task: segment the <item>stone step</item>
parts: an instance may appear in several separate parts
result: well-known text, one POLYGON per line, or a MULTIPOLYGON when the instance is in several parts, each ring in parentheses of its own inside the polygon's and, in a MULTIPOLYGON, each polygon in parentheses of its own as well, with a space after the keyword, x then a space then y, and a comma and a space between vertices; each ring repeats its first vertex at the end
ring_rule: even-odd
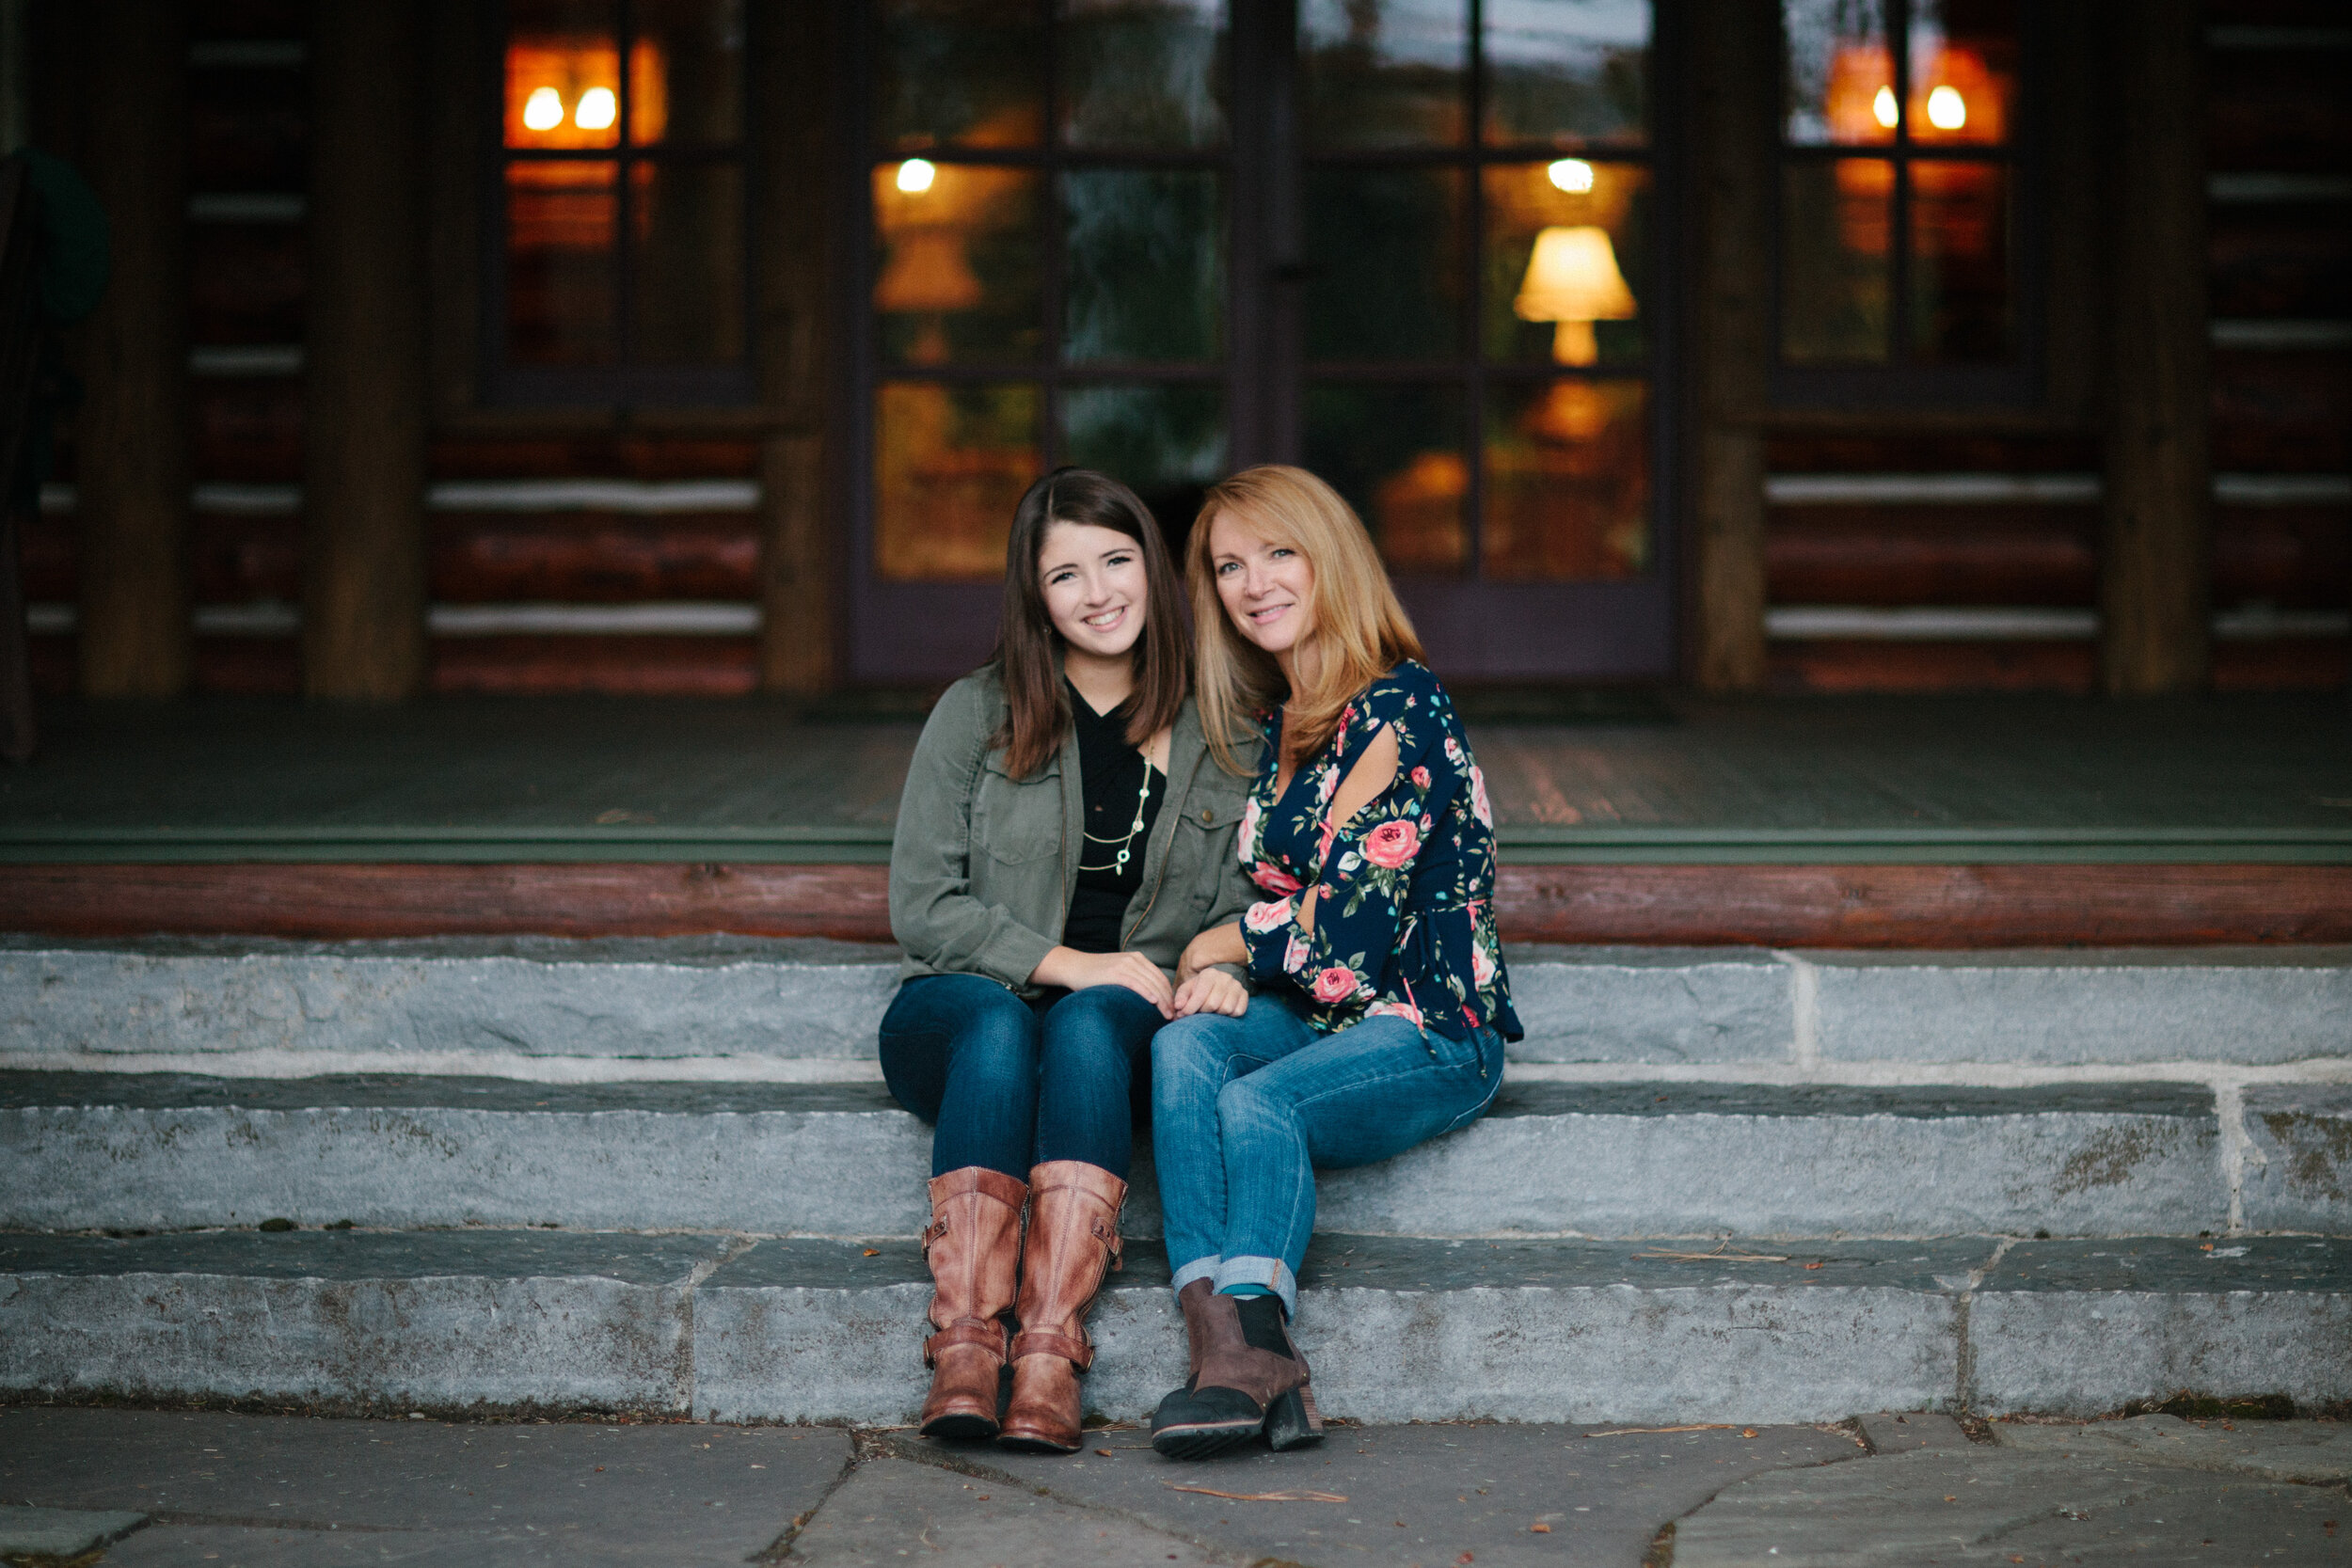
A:
MULTIPOLYGON (((350 1071, 495 1072, 516 1077, 872 1077, 876 1025, 895 983, 895 948, 829 942, 734 939, 452 939, 329 943, 224 938, 87 942, 0 937, 0 1067, 165 1069, 268 1075, 350 1071)), ((2352 947, 1890 953, 1523 946, 1509 950, 1515 995, 1529 1037, 1513 1050, 1518 1062, 1621 1064, 2277 1064, 2352 1054, 2352 947)))
MULTIPOLYGON (((1303 1272, 1298 1332, 1326 1413, 1369 1422, 1480 1418, 1576 1422, 1808 1421, 1878 1409, 2093 1414, 2187 1388, 2221 1396, 2281 1393, 2307 1406, 2352 1398, 2352 1242, 2258 1237, 2220 1245, 2178 1238, 2014 1243, 1979 1239, 1733 1243, 1708 1257, 1687 1244, 1582 1241, 1452 1242, 1335 1235, 1319 1238, 1303 1272)), ((919 1351, 930 1290, 916 1243, 487 1230, 404 1232, 206 1232, 141 1238, 0 1235, 0 1389, 57 1399, 295 1401, 326 1410, 627 1410, 728 1420, 907 1422, 925 1388, 919 1351)), ((1097 1306, 1088 1405, 1115 1419, 1139 1419, 1184 1373, 1184 1337, 1157 1247, 1138 1241, 1097 1306)))
MULTIPOLYGON (((1317 1219, 1324 1229, 1443 1237, 1506 1234, 2107 1235, 2232 1228, 2352 1230, 2352 1085, 2264 1084, 2242 1089, 2241 1137, 2227 1136, 2211 1089, 2179 1083, 2078 1083, 2013 1087, 1511 1081, 1481 1122, 1378 1165, 1324 1173, 1317 1219)), ((285 1218, 301 1225, 559 1227, 911 1236, 922 1227, 929 1132, 877 1084, 533 1084, 503 1079, 378 1076, 242 1080, 190 1075, 0 1072, 0 1227, 178 1229, 285 1218)), ((1157 1189, 1146 1148, 1134 1175, 1130 1231, 1158 1234, 1157 1189)))

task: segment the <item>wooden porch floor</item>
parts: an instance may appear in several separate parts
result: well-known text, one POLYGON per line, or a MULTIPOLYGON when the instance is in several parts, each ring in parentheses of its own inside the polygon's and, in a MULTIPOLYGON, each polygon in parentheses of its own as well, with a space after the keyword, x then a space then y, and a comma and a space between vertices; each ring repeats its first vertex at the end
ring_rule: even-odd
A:
MULTIPOLYGON (((366 712, 249 699, 50 707, 37 760, 0 773, 0 862, 421 861, 704 861, 838 863, 886 860, 897 795, 918 726, 912 721, 815 717, 781 703, 485 697, 366 712)), ((1652 715, 1581 723, 1471 721, 1471 740, 1488 777, 1507 863, 1994 863, 2011 861, 2352 863, 2352 713, 2339 698, 2280 696, 2133 703, 2012 697, 1663 700, 1652 715)))

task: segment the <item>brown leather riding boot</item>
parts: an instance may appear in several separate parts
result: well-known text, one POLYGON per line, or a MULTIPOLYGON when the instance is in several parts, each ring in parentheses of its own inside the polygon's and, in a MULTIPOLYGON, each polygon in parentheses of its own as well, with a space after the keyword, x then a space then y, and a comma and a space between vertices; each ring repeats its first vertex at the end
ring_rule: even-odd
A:
POLYGON ((933 1370, 932 1385, 921 1415, 924 1436, 981 1439, 996 1433, 1000 1370, 1007 1354, 1006 1315, 1013 1306, 1021 1246, 1021 1218, 1027 1189, 1021 1180, 980 1166, 967 1166, 930 1180, 929 1186, 933 1219, 924 1233, 925 1253, 936 1288, 929 1317, 936 1332, 925 1341, 925 1363, 933 1370))
POLYGON ((1108 1268, 1120 1265, 1119 1220, 1127 1184, 1101 1167, 1078 1161, 1057 1161, 1037 1165, 1030 1173, 1032 1203, 1017 1315, 1021 1329, 1012 1341, 1013 1390, 998 1442, 1003 1446, 1037 1451, 1070 1452, 1081 1446, 1082 1412, 1078 1375, 1090 1367, 1094 1353, 1084 1324, 1108 1268))

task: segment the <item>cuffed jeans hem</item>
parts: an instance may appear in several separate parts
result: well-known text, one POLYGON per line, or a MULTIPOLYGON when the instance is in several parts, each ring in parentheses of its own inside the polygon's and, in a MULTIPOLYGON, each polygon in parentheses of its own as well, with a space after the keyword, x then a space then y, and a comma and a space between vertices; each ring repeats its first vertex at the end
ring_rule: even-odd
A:
POLYGON ((1215 1270, 1215 1288, 1220 1292, 1232 1285, 1252 1284, 1265 1287, 1281 1298, 1287 1317, 1295 1318, 1297 1306, 1297 1287, 1295 1275, 1283 1259, 1263 1257, 1241 1257, 1223 1259, 1215 1270))
POLYGON ((1197 1279, 1215 1280, 1222 1262, 1219 1257, 1208 1256, 1185 1264, 1174 1271, 1171 1282, 1172 1289, 1179 1291, 1197 1279))

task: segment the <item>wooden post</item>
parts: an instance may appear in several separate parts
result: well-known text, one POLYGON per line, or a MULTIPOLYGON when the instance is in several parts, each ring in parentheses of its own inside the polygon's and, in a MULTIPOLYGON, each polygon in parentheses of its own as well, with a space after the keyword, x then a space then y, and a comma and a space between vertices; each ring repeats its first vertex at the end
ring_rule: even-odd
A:
POLYGON ((1694 438, 1690 442, 1694 509, 1690 675, 1701 689, 1722 691, 1757 689, 1766 683, 1763 439, 1758 424, 1767 404, 1770 357, 1772 220, 1779 74, 1778 10, 1769 0, 1700 0, 1690 15, 1694 256, 1691 345, 1694 438))
POLYGON ((305 691, 313 698, 389 703, 419 693, 426 673, 426 313, 424 176, 423 18, 418 0, 326 1, 313 8, 310 50, 312 89, 305 488, 308 547, 303 630, 305 691))
POLYGON ((86 170, 108 216, 112 261, 109 287, 87 328, 86 399, 73 432, 80 525, 79 669, 83 693, 97 698, 167 697, 185 689, 191 667, 187 553, 190 491, 190 405, 187 374, 187 8, 176 0, 93 0, 95 47, 91 51, 86 170))
POLYGON ((2106 21, 2115 47, 2112 103, 2116 125, 2108 183, 2113 196, 2109 279, 2109 393, 2106 438, 2106 513, 2101 591, 2103 679, 2113 696, 2197 690, 2205 682, 2209 659, 2210 457, 2209 452, 2202 8, 2194 0, 2137 0, 2107 7, 2106 21))
POLYGON ((837 446, 827 427, 838 419, 831 393, 835 237, 832 232, 832 157, 836 6, 783 6, 761 12, 755 69, 774 111, 766 129, 756 249, 761 400, 782 422, 763 442, 760 685, 772 693, 814 694, 829 689, 838 678, 839 599, 834 539, 839 517, 831 480, 837 446))

